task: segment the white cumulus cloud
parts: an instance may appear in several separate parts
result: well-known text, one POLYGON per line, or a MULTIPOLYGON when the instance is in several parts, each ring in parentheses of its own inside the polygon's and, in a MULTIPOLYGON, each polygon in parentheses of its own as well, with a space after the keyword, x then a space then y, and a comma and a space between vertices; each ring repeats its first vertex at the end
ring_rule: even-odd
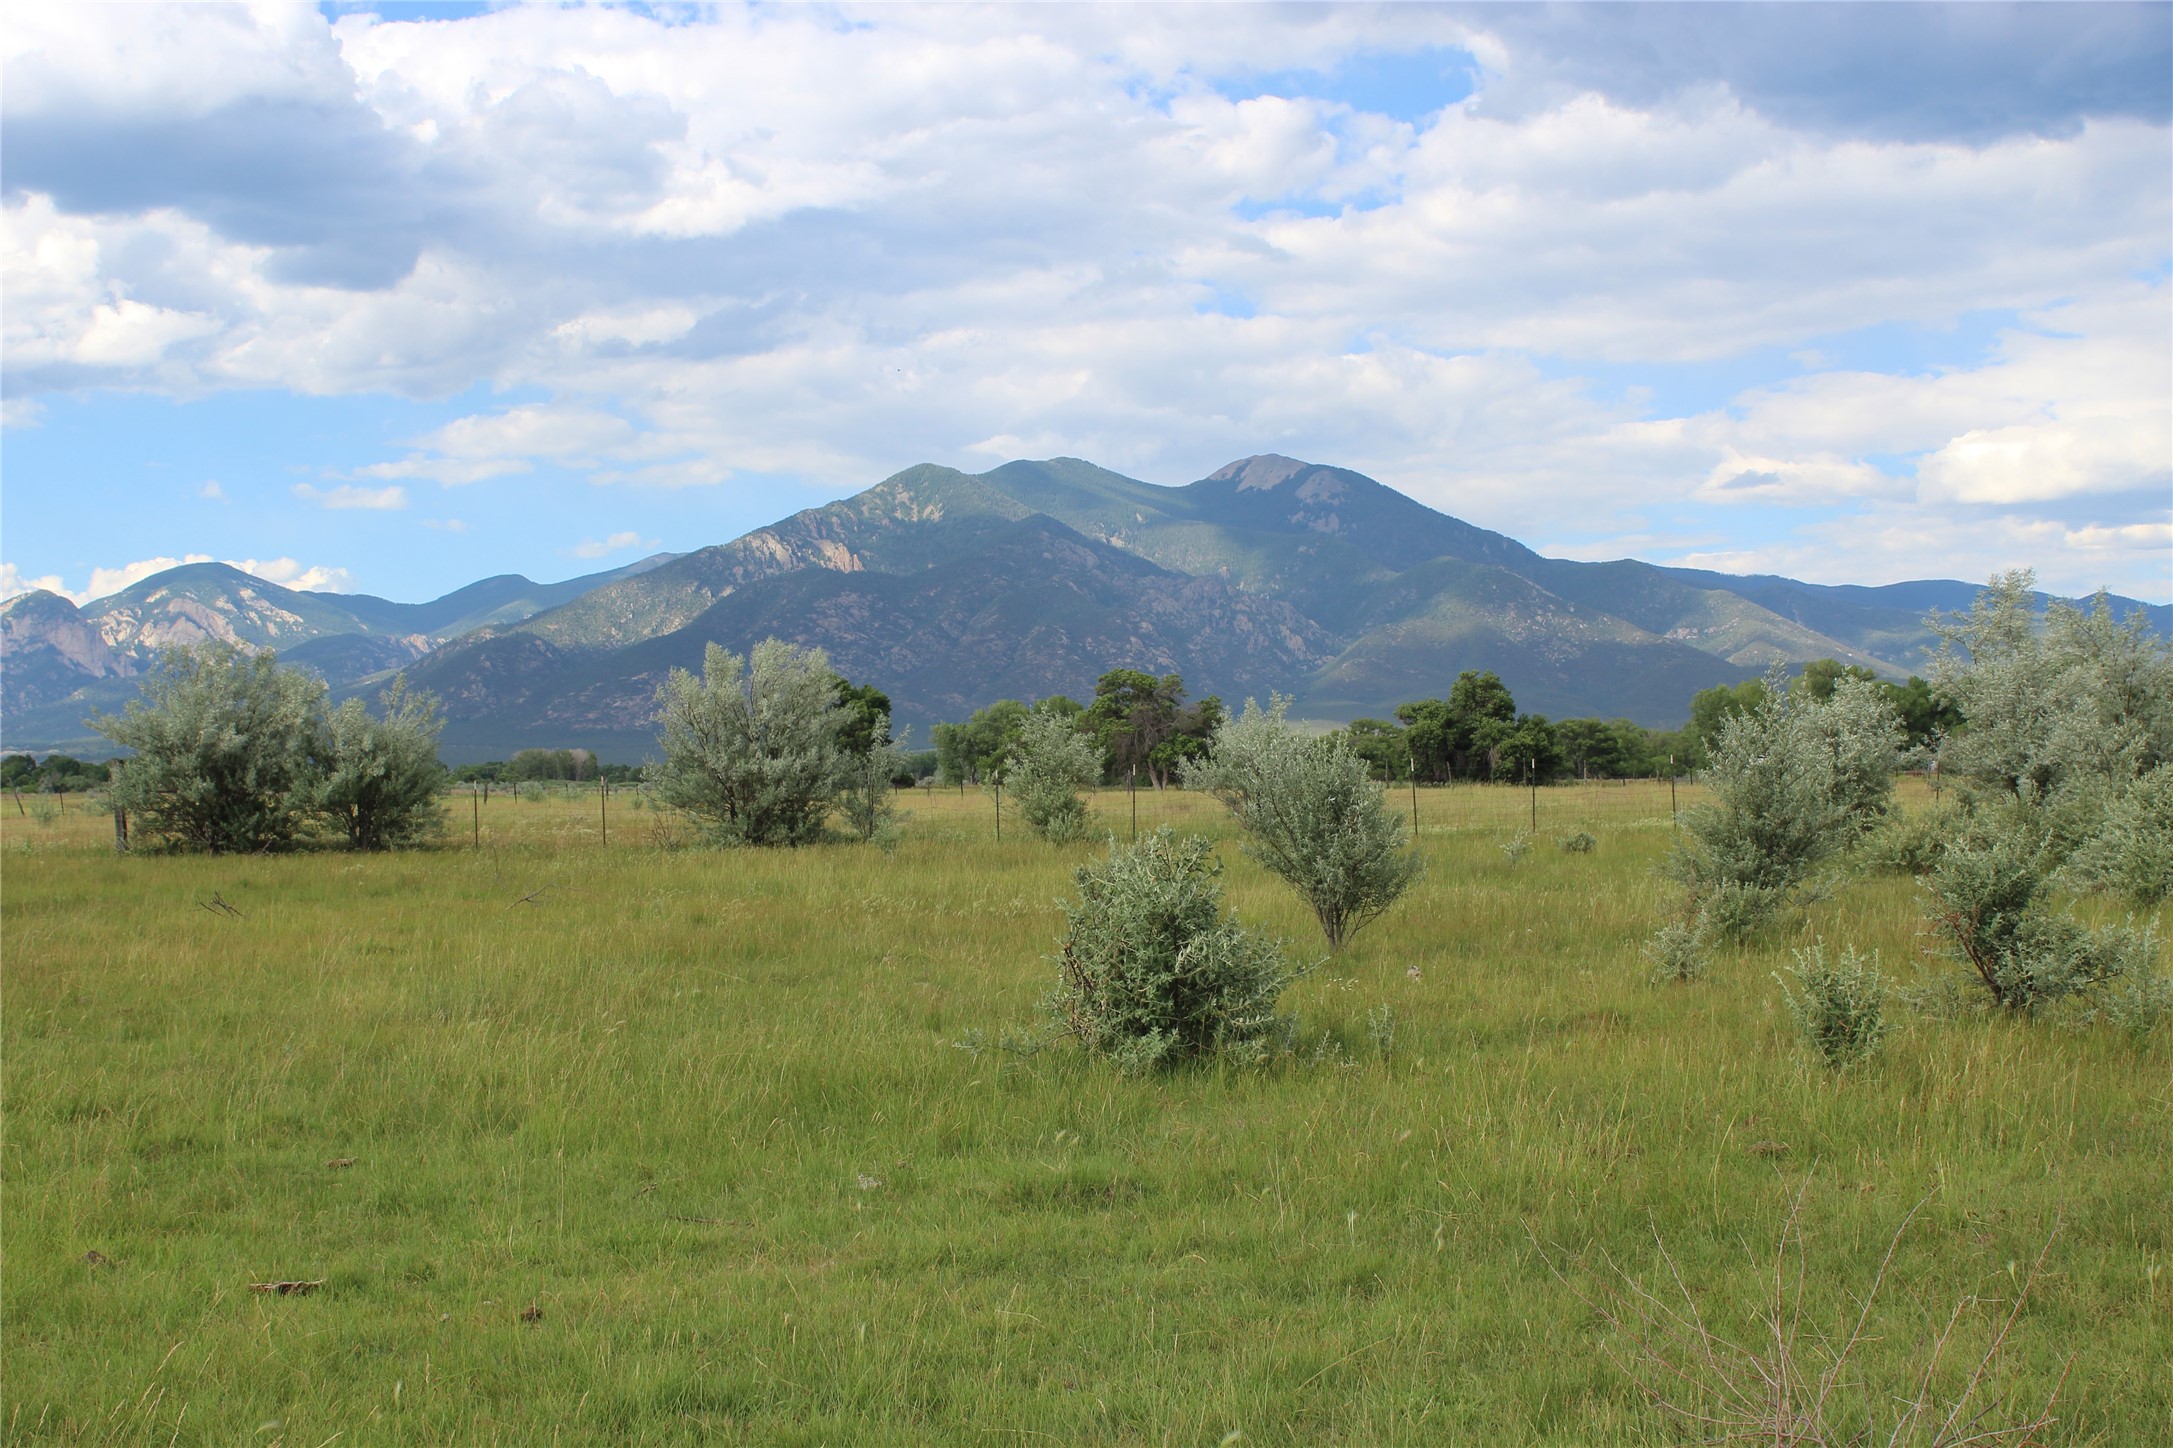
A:
POLYGON ((659 545, 657 539, 643 539, 639 532, 628 530, 613 533, 601 540, 585 540, 571 550, 573 556, 585 559, 599 558, 612 553, 635 547, 654 548, 659 545))
POLYGON ((405 488, 396 484, 380 488, 366 488, 345 483, 323 490, 309 484, 297 484, 291 489, 295 496, 329 510, 397 510, 406 508, 408 499, 405 488))

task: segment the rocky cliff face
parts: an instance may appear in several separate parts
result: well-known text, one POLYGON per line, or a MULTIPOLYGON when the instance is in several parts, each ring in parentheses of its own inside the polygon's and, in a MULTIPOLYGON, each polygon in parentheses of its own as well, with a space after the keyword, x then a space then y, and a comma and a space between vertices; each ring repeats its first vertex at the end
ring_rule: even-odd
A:
POLYGON ((136 659, 115 649, 69 600, 40 589, 0 603, 0 714, 53 703, 65 698, 87 682, 133 677, 138 668, 136 659))

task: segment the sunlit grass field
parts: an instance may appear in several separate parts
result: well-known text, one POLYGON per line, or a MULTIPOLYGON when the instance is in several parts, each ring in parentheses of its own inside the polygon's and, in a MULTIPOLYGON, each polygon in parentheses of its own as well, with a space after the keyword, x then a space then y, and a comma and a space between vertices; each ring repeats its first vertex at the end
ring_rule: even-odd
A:
MULTIPOLYGON (((1906 981, 1932 974, 1909 880, 1854 879, 1764 947, 1725 955, 1702 983, 1655 986, 1638 950, 1667 905, 1668 785, 1422 791, 1423 883, 1290 996, 1307 1049, 1276 1069, 1121 1078, 1060 1043, 1028 1056, 955 1043, 1035 1023, 1072 869, 1099 851, 1032 842, 977 792, 916 795, 902 845, 740 853, 671 847, 676 832, 626 793, 455 800, 444 847, 391 856, 115 857, 109 815, 0 800, 0 1083, 5 1090, 1 1417, 7 1443, 524 1443, 1611 1444, 1682 1440, 1607 1357, 1611 1335, 1586 1302, 1621 1270, 1669 1292, 1662 1242, 1714 1330, 1751 1336, 1787 1201, 1802 1190, 1807 1323, 1845 1327, 1904 1216, 1930 1195, 1895 1257, 1859 1367, 1876 1390, 1904 1394, 1941 1324, 1971 1297, 1950 1363, 1966 1374, 2048 1238, 2051 1248, 1986 1392, 2034 1409, 2065 1375, 2052 1442, 2173 1443, 2173 1046, 2055 1022, 1915 1015, 1874 1065, 1839 1077, 1806 1063, 1772 976, 1811 937, 1873 949, 1906 981), (277 1280, 323 1282, 307 1296, 252 1292, 277 1280), (1366 1017, 1386 1005, 1395 1027, 1385 1054, 1366 1017), (1598 840, 1590 855, 1555 847, 1580 828, 1598 840), (1522 828, 1535 844, 1520 862, 1499 848, 1522 828)), ((1139 819, 1217 835, 1235 913, 1317 956, 1319 932, 1283 888, 1244 858, 1210 800, 1142 792, 1139 819)), ((1133 801, 1118 791, 1096 801, 1102 824, 1129 836, 1133 801)))

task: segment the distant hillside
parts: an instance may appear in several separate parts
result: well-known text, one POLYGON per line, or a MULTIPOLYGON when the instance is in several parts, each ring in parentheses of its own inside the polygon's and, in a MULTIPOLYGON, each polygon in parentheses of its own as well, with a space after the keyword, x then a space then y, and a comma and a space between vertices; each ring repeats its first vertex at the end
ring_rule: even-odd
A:
POLYGON ((105 744, 82 723, 91 712, 119 710, 137 691, 136 679, 164 646, 217 638, 275 650, 285 660, 318 673, 336 688, 362 688, 412 663, 446 641, 486 625, 511 623, 669 561, 674 555, 660 554, 627 567, 545 585, 512 574, 486 579, 426 603, 404 604, 373 597, 290 590, 221 563, 190 564, 164 571, 82 607, 42 589, 0 603, 0 738, 8 749, 101 751, 105 744))
POLYGON ((1634 562, 1584 563, 1544 558, 1514 540, 1441 514, 1360 474, 1279 457, 1244 458, 1185 488, 1151 485, 1076 459, 1013 462, 977 475, 921 464, 842 501, 811 509, 502 628, 486 629, 428 658, 413 674, 449 701, 448 746, 469 750, 574 742, 632 757, 652 746, 655 688, 671 667, 695 668, 708 641, 742 652, 767 635, 825 647, 844 674, 885 688, 905 724, 955 719, 998 696, 1086 695, 1098 673, 1116 665, 1183 672, 1195 695, 1294 694, 1299 714, 1326 721, 1385 714, 1402 701, 1444 692, 1461 668, 1495 669, 1525 706, 1553 716, 1624 716, 1662 727, 1681 722, 1693 692, 1783 663, 1831 656, 1896 678, 1923 666, 1925 601, 1965 607, 1976 585, 1940 583, 1838 589, 1768 578, 1743 579, 1634 562))
MULTIPOLYGON (((217 564, 170 570, 80 611, 47 593, 0 605, 8 747, 80 743, 88 707, 119 707, 156 644, 215 635, 267 646, 327 677, 339 696, 369 692, 398 667, 446 701, 448 757, 500 756, 524 745, 585 746, 632 759, 653 747, 656 687, 673 667, 696 668, 711 641, 742 653, 765 636, 825 647, 842 673, 890 693, 900 722, 921 731, 1001 697, 1083 696, 1113 666, 1182 672, 1194 696, 1292 694, 1297 716, 1339 722, 1446 691, 1463 668, 1498 672, 1524 708, 1555 716, 1625 717, 1662 728, 1681 723, 1695 691, 1782 664, 1832 657, 1896 678, 1924 669, 1929 609, 1966 609, 1979 585, 1947 580, 1859 588, 1617 562, 1552 560, 1347 470, 1262 454, 1179 488, 1148 484, 1073 458, 1012 462, 977 475, 929 464, 720 544, 554 585, 498 576, 424 604, 288 591, 217 564)), ((2173 629, 2173 609, 2115 600, 2119 612, 2142 608, 2160 634, 2173 629)))

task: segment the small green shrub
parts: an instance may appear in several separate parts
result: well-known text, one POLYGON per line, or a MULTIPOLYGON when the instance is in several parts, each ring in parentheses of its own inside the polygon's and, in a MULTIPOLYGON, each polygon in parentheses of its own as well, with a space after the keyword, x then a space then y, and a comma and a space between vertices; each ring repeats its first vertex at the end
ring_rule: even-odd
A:
POLYGON ((2160 973, 2154 968, 2155 941, 2153 936, 2139 952, 2139 958, 2098 1000, 2095 1015, 2139 1044, 2173 1018, 2173 978, 2160 973))
POLYGON ((1708 926, 1700 915, 1667 923, 1649 939, 1643 949, 1643 954, 1652 967, 1653 980, 1663 982, 1690 982, 1702 978, 1710 967, 1711 939, 1708 926))
POLYGON ((905 758, 901 740, 891 739, 886 712, 875 711, 864 748, 842 750, 838 768, 838 808, 854 838, 876 845, 884 854, 894 853, 900 841, 905 814, 896 807, 897 778, 905 758))
POLYGON ((1698 903, 1698 915, 1706 934, 1732 940, 1747 940, 1774 923, 1789 904, 1800 897, 1791 887, 1762 885, 1750 882, 1728 881, 1714 886, 1698 903))
POLYGON ((1222 912, 1219 864, 1205 838, 1178 838, 1166 827, 1132 845, 1112 844, 1107 860, 1077 870, 1078 900, 1064 905, 1068 928, 1057 959, 1058 983, 1045 1006, 1061 1030, 1129 1075, 1195 1058, 1214 1056, 1240 1064, 1257 1064, 1291 1049, 1295 1023, 1276 1009, 1283 991, 1309 970, 1289 964, 1278 943, 1248 932, 1222 912))
POLYGON ((1952 838, 1962 827, 1962 813, 1951 805, 1939 805, 1911 812, 1896 810, 1888 813, 1858 846, 1857 861, 1871 872, 1922 877, 1935 867, 1948 839, 1952 838))
POLYGON ((1394 1011, 1389 1003, 1384 1002, 1368 1012, 1366 1024, 1367 1039, 1378 1057, 1385 1062, 1392 1056, 1396 1034, 1397 1024, 1394 1011))
POLYGON ((1578 854, 1587 854, 1592 852, 1596 845, 1596 838, 1588 832, 1582 830, 1560 837, 1556 841, 1557 848, 1565 853, 1578 854))
POLYGON ((1876 951, 1868 960, 1858 955, 1853 947, 1844 947, 1837 960, 1828 963, 1822 942, 1793 952, 1795 960, 1786 977, 1776 974, 1783 987, 1785 1003, 1806 1045, 1831 1068, 1842 1069, 1867 1059, 1878 1051, 1893 1028, 1885 1014, 1887 986, 1879 970, 1876 951))
POLYGON ((1518 864, 1528 857, 1532 847, 1531 837, 1528 832, 1519 831, 1506 842, 1498 846, 1511 864, 1518 864))

